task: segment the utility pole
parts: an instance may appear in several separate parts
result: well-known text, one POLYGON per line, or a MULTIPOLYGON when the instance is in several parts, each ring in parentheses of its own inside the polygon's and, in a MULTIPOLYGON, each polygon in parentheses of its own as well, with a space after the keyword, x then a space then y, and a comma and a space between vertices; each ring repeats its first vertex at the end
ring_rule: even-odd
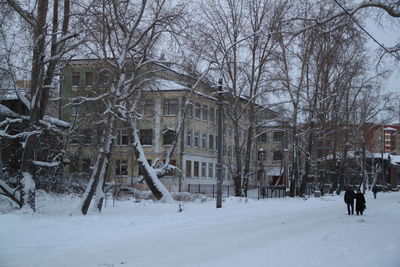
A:
POLYGON ((217 148, 218 152, 217 165, 217 183, 216 204, 216 208, 222 208, 222 186, 223 176, 222 178, 223 172, 223 161, 222 163, 223 149, 222 139, 223 131, 223 115, 222 94, 222 78, 219 79, 218 94, 218 131, 217 142, 218 146, 217 148))

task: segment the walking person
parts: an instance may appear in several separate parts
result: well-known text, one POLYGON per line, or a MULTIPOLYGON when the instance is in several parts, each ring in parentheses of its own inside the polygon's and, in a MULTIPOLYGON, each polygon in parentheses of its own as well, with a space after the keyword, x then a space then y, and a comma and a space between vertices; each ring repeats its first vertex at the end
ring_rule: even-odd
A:
POLYGON ((376 185, 375 184, 372 188, 372 192, 373 192, 374 199, 376 199, 377 195, 378 189, 376 185))
POLYGON ((344 195, 344 200, 347 205, 348 215, 352 214, 353 216, 354 212, 354 200, 355 194, 353 188, 350 186, 349 186, 346 191, 344 195))
POLYGON ((366 208, 366 203, 364 195, 361 191, 362 190, 358 189, 356 195, 355 193, 356 207, 356 214, 359 215, 363 215, 363 212, 366 208))

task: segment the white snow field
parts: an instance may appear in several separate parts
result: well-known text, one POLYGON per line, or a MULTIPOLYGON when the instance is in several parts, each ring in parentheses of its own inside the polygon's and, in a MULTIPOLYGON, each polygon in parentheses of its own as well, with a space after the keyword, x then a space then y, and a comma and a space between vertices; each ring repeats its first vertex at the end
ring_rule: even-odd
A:
POLYGON ((183 212, 178 213, 178 203, 170 204, 154 203, 150 201, 135 202, 131 200, 117 202, 115 207, 109 201, 102 214, 91 214, 87 216, 75 215, 70 216, 68 211, 78 204, 78 199, 69 197, 42 200, 38 202, 39 212, 35 214, 25 214, 20 211, 0 215, 0 266, 41 267, 75 266, 94 267, 139 266, 208 266, 227 267, 238 266, 242 267, 261 266, 282 267, 289 266, 308 267, 317 266, 370 267, 400 267, 400 192, 380 193, 375 200, 368 191, 366 195, 367 209, 363 216, 348 215, 342 196, 329 196, 305 200, 298 198, 251 200, 232 198, 224 200, 222 209, 215 209, 215 201, 184 203, 183 212))

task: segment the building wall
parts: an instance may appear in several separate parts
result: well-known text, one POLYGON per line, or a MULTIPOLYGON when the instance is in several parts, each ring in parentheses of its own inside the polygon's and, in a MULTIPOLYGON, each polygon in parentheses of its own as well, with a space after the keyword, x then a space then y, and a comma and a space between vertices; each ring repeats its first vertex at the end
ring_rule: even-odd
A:
MULTIPOLYGON (((171 145, 163 145, 163 133, 169 129, 176 129, 183 116, 183 107, 186 100, 191 100, 193 112, 187 115, 172 158, 172 162, 179 169, 162 178, 168 189, 175 191, 181 190, 185 191, 188 184, 216 184, 217 148, 217 108, 216 99, 210 94, 211 90, 206 88, 200 88, 190 94, 190 87, 185 90, 172 90, 175 88, 167 88, 167 90, 143 92, 142 101, 151 100, 154 106, 152 114, 145 116, 138 124, 140 130, 152 130, 152 145, 142 145, 148 160, 154 163, 157 159, 165 160, 166 154, 171 145), (178 100, 178 109, 177 114, 171 115, 164 114, 164 105, 167 100, 178 100), (200 109, 200 118, 197 110, 198 105, 200 109)), ((79 119, 83 116, 82 127, 77 131, 81 133, 79 143, 68 146, 69 154, 77 156, 78 162, 71 162, 67 171, 77 171, 89 175, 88 162, 93 166, 99 147, 99 136, 103 128, 95 123, 101 118, 100 114, 104 108, 101 103, 92 103, 77 106, 67 106, 61 110, 61 118, 68 121, 79 119), (90 142, 86 142, 88 134, 92 136, 90 142)), ((106 180, 119 182, 123 184, 145 188, 142 184, 138 183, 141 179, 138 167, 130 141, 118 145, 122 131, 128 132, 131 131, 117 124, 116 128, 117 134, 114 143, 106 180)), ((92 96, 104 92, 104 87, 98 85, 100 66, 94 65, 89 61, 72 64, 63 71, 64 79, 61 86, 61 96, 68 98, 79 96, 92 96), (87 72, 93 72, 92 78, 93 82, 91 86, 86 86, 87 72), (77 81, 77 73, 79 73, 79 85, 77 81), (74 74, 76 79, 73 87, 73 78, 74 74)), ((232 184, 230 167, 235 168, 235 155, 233 151, 233 136, 229 119, 225 117, 223 142, 224 140, 224 184, 232 184)), ((254 144, 251 165, 252 170, 259 168, 257 150, 263 146, 266 151, 283 150, 282 142, 273 142, 271 132, 267 143, 263 144, 256 142, 254 144)), ((281 166, 282 160, 272 160, 273 152, 269 152, 268 165, 281 166)), ((258 185, 257 176, 253 175, 249 185, 258 185)), ((242 126, 246 124, 246 118, 243 119, 242 126)), ((243 141, 244 135, 243 133, 240 140, 243 141)), ((176 76, 168 78, 176 79, 176 76)), ((165 77, 169 76, 164 72, 165 77)), ((65 101, 62 105, 68 104, 65 101)))

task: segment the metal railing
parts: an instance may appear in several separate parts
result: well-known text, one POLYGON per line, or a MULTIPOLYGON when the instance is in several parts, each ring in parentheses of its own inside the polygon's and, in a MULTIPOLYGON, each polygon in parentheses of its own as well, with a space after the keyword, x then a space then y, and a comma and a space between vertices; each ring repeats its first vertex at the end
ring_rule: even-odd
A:
MULTIPOLYGON (((248 198, 256 199, 269 198, 280 198, 285 197, 286 187, 282 186, 267 186, 263 187, 258 187, 248 190, 248 198)), ((216 194, 217 186, 214 184, 188 184, 188 192, 191 193, 203 194, 210 197, 215 198, 216 194)), ((235 196, 234 190, 234 186, 230 185, 222 185, 222 196, 225 197, 235 196)))

